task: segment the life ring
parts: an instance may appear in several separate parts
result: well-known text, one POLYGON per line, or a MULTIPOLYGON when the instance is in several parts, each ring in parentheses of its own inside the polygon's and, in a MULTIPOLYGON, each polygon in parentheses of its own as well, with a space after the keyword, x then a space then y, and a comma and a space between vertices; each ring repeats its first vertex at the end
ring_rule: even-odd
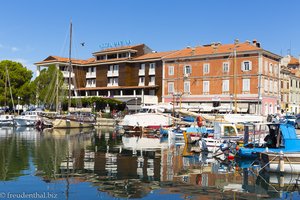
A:
POLYGON ((203 118, 201 116, 197 116, 196 120, 197 122, 198 127, 201 127, 203 124, 203 118))

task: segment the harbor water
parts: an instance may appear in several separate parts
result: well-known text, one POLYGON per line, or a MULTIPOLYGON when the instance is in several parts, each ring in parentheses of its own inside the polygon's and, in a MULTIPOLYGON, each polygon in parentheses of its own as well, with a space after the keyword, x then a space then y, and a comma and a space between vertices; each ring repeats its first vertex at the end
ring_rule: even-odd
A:
POLYGON ((299 175, 282 175, 266 173, 257 167, 253 166, 253 161, 244 161, 217 159, 206 153, 199 153, 196 146, 187 146, 169 142, 155 136, 121 134, 111 129, 77 129, 57 130, 47 129, 43 131, 38 131, 33 128, 25 128, 1 127, 0 132, 0 199, 157 199, 273 199, 300 199, 300 189, 298 185, 299 175))

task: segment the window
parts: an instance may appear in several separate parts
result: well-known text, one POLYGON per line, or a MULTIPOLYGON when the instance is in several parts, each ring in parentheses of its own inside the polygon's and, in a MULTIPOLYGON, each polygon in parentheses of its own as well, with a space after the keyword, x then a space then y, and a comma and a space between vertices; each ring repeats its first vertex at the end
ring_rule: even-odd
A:
POLYGON ((168 82, 168 94, 173 94, 174 92, 174 82, 168 82))
POLYGON ((278 85, 277 81, 274 81, 273 85, 274 83, 274 92, 277 93, 278 91, 278 85))
POLYGON ((88 70, 88 72, 92 73, 96 71, 96 67, 89 67, 88 70))
POLYGON ((150 63, 150 69, 155 69, 155 63, 150 63))
POLYGON ((150 83, 153 83, 154 85, 155 81, 155 76, 150 76, 150 83))
POLYGON ((185 81, 184 84, 184 93, 190 93, 190 82, 189 81, 185 81))
POLYGON ((250 79, 243 79, 243 91, 245 92, 249 92, 250 90, 250 79))
POLYGON ((174 66, 169 66, 168 69, 168 74, 170 75, 174 75, 174 66))
POLYGON ((276 63, 274 66, 274 74, 277 75, 278 73, 278 65, 276 63))
POLYGON ((269 72, 272 73, 273 73, 273 64, 271 62, 269 65, 269 72))
POLYGON ((251 61, 243 61, 242 64, 241 68, 243 72, 244 71, 250 71, 252 69, 252 65, 251 61))
POLYGON ((108 83, 114 86, 118 86, 118 78, 108 78, 108 83))
POLYGON ((191 66, 188 66, 188 65, 184 67, 184 74, 191 74, 191 66))
POLYGON ((119 69, 119 65, 114 65, 113 67, 113 71, 118 71, 119 69))
POLYGON ((139 77, 139 83, 142 83, 142 85, 145 81, 145 77, 139 77))
POLYGON ((209 69, 210 65, 209 63, 204 63, 203 66, 203 74, 208 74, 209 73, 209 69))
POLYGON ((223 80, 222 85, 222 91, 225 92, 229 92, 229 80, 223 80))
POLYGON ((266 78, 264 81, 264 91, 268 91, 268 80, 266 78))
POLYGON ((265 61, 264 66, 264 70, 266 75, 268 72, 268 61, 265 61))
POLYGON ((139 68, 141 70, 145 70, 145 64, 141 64, 139 68))
POLYGON ((223 62, 223 72, 229 72, 229 62, 223 62))
POLYGON ((203 93, 209 93, 209 81, 203 81, 203 93))
POLYGON ((269 82, 269 91, 272 92, 273 92, 273 81, 271 79, 269 82))

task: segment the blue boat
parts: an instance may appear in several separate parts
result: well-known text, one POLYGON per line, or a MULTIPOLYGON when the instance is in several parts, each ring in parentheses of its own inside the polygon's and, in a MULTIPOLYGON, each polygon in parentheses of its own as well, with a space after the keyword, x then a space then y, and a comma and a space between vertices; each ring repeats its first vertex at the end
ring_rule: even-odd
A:
POLYGON ((268 124, 269 130, 269 131, 268 135, 264 138, 265 144, 261 145, 263 146, 258 146, 254 143, 245 143, 244 147, 239 149, 238 153, 237 151, 237 156, 241 158, 257 158, 259 154, 266 152, 281 153, 285 154, 288 153, 295 153, 300 152, 300 140, 297 136, 294 126, 288 123, 284 123, 286 124, 268 124))

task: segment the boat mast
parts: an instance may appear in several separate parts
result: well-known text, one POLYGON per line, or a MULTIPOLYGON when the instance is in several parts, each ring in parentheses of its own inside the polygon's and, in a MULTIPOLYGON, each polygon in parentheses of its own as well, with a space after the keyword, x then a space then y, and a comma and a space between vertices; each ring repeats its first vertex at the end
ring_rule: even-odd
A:
POLYGON ((69 93, 68 98, 68 112, 71 106, 71 81, 72 65, 71 56, 72 40, 72 22, 71 20, 70 27, 70 35, 69 50, 69 73, 68 88, 69 89, 68 92, 69 93))
POLYGON ((14 109, 14 115, 15 113, 15 109, 16 111, 13 99, 12 91, 10 81, 9 73, 8 72, 7 65, 5 66, 6 70, 6 75, 8 83, 8 86, 10 90, 10 94, 12 102, 12 105, 14 109))

